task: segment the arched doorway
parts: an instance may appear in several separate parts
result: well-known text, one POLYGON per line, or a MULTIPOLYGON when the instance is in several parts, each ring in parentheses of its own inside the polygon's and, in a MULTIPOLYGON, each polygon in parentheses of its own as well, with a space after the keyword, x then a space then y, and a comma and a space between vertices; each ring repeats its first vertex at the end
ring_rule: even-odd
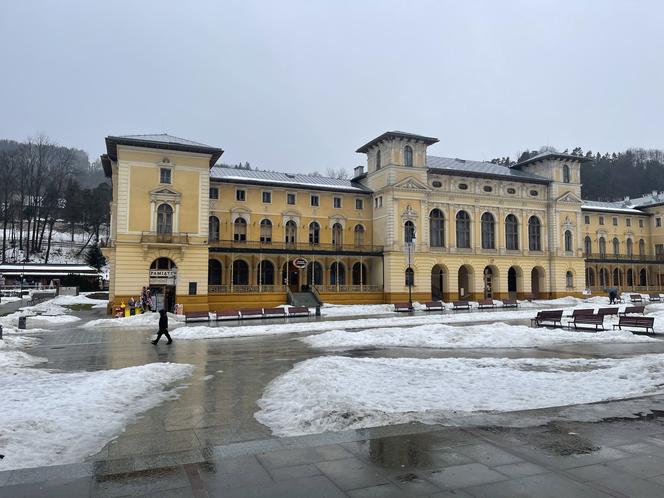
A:
POLYGON ((243 260, 234 260, 232 268, 232 281, 233 285, 245 285, 245 286, 249 284, 249 267, 247 263, 243 260))
POLYGON ((518 293, 522 291, 521 278, 521 268, 513 266, 509 268, 507 275, 507 285, 508 297, 511 299, 517 299, 518 293))
POLYGON ((471 299, 473 290, 472 285, 473 281, 472 277, 473 273, 472 268, 467 265, 462 265, 458 271, 458 293, 459 299, 471 299))
POLYGON ((323 275, 323 268, 321 264, 317 262, 311 262, 307 267, 307 282, 308 286, 315 285, 322 285, 323 275))
POLYGON ((329 279, 330 285, 345 285, 345 267, 343 263, 339 262, 334 262, 330 267, 329 279))
POLYGON ((448 282, 447 271, 443 265, 436 264, 438 265, 433 266, 431 272, 431 281, 432 301, 448 299, 448 290, 447 286, 448 282))
POLYGON ((293 292, 299 292, 299 268, 293 266, 292 260, 283 264, 282 269, 282 280, 283 284, 287 286, 293 292))
POLYGON ((221 285, 222 281, 222 266, 220 261, 216 259, 210 259, 208 265, 208 285, 221 285))
POLYGON ((498 282, 498 278, 497 271, 494 267, 490 266, 485 266, 483 273, 483 287, 484 285, 483 293, 485 299, 490 299, 494 297, 494 293, 497 292, 496 285, 498 282))
POLYGON ((170 258, 161 257, 154 260, 150 266, 149 275, 149 286, 152 298, 152 304, 153 310, 157 311, 161 309, 171 312, 175 304, 177 266, 170 258))
POLYGON ((533 299, 540 299, 541 295, 544 290, 543 279, 544 281, 544 273, 542 269, 538 267, 534 267, 531 272, 531 292, 533 299))
POLYGON ((356 261, 352 268, 352 285, 367 285, 367 269, 365 264, 356 261))
POLYGON ((275 285, 274 280, 275 276, 274 266, 272 262, 268 260, 264 260, 258 265, 256 279, 257 277, 257 284, 262 285, 275 285))

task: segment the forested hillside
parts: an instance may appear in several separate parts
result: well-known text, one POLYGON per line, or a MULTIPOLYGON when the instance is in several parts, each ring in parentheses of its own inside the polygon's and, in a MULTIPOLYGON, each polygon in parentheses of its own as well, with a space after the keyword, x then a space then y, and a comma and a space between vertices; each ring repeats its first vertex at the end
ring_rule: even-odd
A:
MULTIPOLYGON (((582 164, 581 170, 582 192, 582 198, 589 200, 612 201, 622 199, 626 197, 636 197, 654 190, 664 190, 664 151, 656 149, 630 149, 624 152, 599 154, 589 151, 585 152, 578 146, 570 152, 568 149, 561 152, 593 159, 592 161, 582 164)), ((548 150, 555 152, 560 152, 550 147, 543 147, 538 150, 526 151, 520 154, 518 161, 512 161, 509 157, 497 158, 491 161, 498 164, 513 165, 548 150)))

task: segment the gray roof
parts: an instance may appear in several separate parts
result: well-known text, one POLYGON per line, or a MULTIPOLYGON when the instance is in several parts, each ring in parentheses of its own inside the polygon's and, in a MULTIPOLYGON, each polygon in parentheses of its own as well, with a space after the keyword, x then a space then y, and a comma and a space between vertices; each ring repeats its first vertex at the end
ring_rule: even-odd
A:
POLYGON ((157 142, 170 144, 185 145, 200 147, 214 148, 212 146, 178 137, 163 133, 165 134, 147 134, 125 135, 118 136, 118 138, 131 139, 131 140, 151 142, 157 142))
POLYGON ((617 212, 636 214, 646 214, 637 209, 628 201, 624 201, 608 202, 602 201, 582 200, 582 209, 598 211, 617 212))
POLYGON ((653 191, 653 192, 641 196, 633 199, 627 198, 623 201, 629 204, 636 207, 643 207, 655 205, 664 204, 664 192, 653 191))
POLYGON ((306 188, 322 190, 362 192, 370 192, 370 190, 362 185, 347 179, 340 179, 294 173, 288 173, 261 171, 238 169, 215 166, 210 171, 210 179, 238 183, 251 183, 284 186, 294 188, 306 188))
POLYGON ((544 177, 514 169, 501 165, 487 162, 432 156, 427 156, 427 167, 434 172, 448 173, 456 172, 471 176, 479 177, 511 179, 515 181, 539 183, 548 183, 551 181, 544 177))
POLYGON ((355 151, 359 153, 366 153, 373 146, 385 140, 397 138, 417 141, 421 141, 428 145, 431 145, 440 141, 436 138, 399 131, 388 131, 373 139, 355 151))
POLYGON ((587 162, 592 161, 592 158, 587 158, 584 156, 580 156, 568 154, 549 151, 545 151, 536 155, 513 166, 513 168, 519 168, 524 165, 543 160, 548 159, 558 159, 570 161, 587 162))

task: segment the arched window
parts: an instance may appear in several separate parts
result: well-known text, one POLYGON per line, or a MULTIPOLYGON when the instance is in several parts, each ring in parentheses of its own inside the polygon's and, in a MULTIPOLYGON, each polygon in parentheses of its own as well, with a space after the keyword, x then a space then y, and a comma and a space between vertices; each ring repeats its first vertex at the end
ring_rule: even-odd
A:
POLYGON ((647 285, 647 276, 646 269, 644 268, 642 268, 639 273, 639 286, 641 286, 643 287, 647 285))
POLYGON ((272 243, 272 222, 268 219, 263 219, 260 223, 260 243, 272 243))
POLYGON ((568 288, 572 288, 574 287, 573 278, 573 274, 571 271, 567 271, 566 274, 566 287, 568 288))
POLYGON ((639 242, 639 255, 640 257, 644 257, 645 255, 645 243, 644 239, 640 239, 639 242))
POLYGON ((379 149, 376 153, 376 170, 377 170, 381 169, 381 152, 379 149))
POLYGON ((628 257, 633 257, 633 243, 632 239, 627 239, 626 244, 626 252, 628 257))
POLYGON ((621 277, 621 273, 619 269, 617 268, 615 268, 613 272, 613 283, 612 285, 617 287, 621 285, 621 281, 620 283, 621 277))
POLYGON ((220 226, 219 219, 215 216, 209 216, 209 240, 210 242, 214 241, 218 241, 220 236, 220 226))
POLYGON ((444 247, 444 217, 442 211, 439 209, 433 209, 430 213, 429 221, 430 229, 430 247, 444 247))
POLYGON ((166 204, 160 204, 157 210, 157 230, 158 234, 171 234, 173 231, 173 209, 170 205, 166 204))
POLYGON ((234 240, 239 242, 246 241, 247 229, 247 224, 245 219, 241 217, 237 217, 234 223, 234 240))
POLYGON ((608 270, 605 268, 601 268, 599 271, 599 284, 601 287, 605 287, 609 285, 609 281, 608 270))
POLYGON ((170 270, 176 268, 176 264, 169 258, 161 257, 154 260, 151 264, 150 269, 155 270, 170 270))
POLYGON ((405 285, 408 286, 413 286, 415 285, 414 280, 414 273, 413 269, 409 267, 405 271, 405 285))
POLYGON ((531 216, 528 221, 528 227, 529 249, 531 251, 542 251, 541 240, 541 224, 539 219, 535 216, 531 216))
POLYGON ((257 271, 258 272, 256 276, 257 280, 257 284, 262 285, 275 285, 275 272, 273 263, 268 260, 262 260, 258 266, 257 271))
POLYGON ((319 244, 320 242, 320 225, 316 222, 315 221, 310 223, 309 228, 309 244, 319 244))
POLYGON ((564 234, 564 247, 566 252, 570 252, 573 250, 572 245, 572 233, 570 230, 566 230, 564 234))
POLYGON ((599 242, 599 249, 600 257, 604 258, 606 255, 606 240, 603 238, 605 237, 600 237, 599 242))
POLYGON ((233 271, 232 281, 234 285, 248 285, 249 281, 249 268, 247 263, 243 260, 235 260, 232 267, 233 271))
POLYGON ((457 248, 470 248, 470 217, 466 211, 459 211, 456 216, 456 244, 457 248))
POLYGON ((584 249, 586 257, 590 256, 592 252, 592 242, 590 237, 586 236, 584 240, 584 249))
POLYGON ((594 272, 592 268, 587 268, 586 271, 586 287, 589 288, 594 286, 595 284, 595 277, 594 272))
POLYGON ((518 235, 518 221, 515 215, 510 214, 505 218, 506 241, 506 250, 519 250, 518 235))
POLYGON ((404 227, 404 239, 406 243, 412 243, 415 238, 415 226, 413 222, 409 220, 405 222, 404 227))
POLYGON ((332 244, 335 246, 342 246, 343 244, 343 228, 341 224, 339 223, 335 223, 332 227, 332 244))
POLYGON ((618 256, 620 254, 619 249, 619 241, 617 238, 613 238, 612 242, 613 250, 614 255, 618 256))
POLYGON ((333 262, 330 268, 330 272, 329 279, 331 285, 345 285, 345 266, 340 262, 333 262))
POLYGON ((407 145, 404 148, 404 165, 407 166, 413 166, 413 151, 411 146, 407 145))
POLYGON ((296 244, 297 240, 297 225, 295 221, 289 220, 285 225, 285 240, 286 244, 296 244))
POLYGON ((352 285, 362 285, 367 284, 367 272, 366 265, 358 262, 353 265, 352 270, 352 285))
POLYGON ((481 244, 483 249, 495 249, 495 221, 494 217, 491 213, 485 212, 481 217, 481 244))
POLYGON ((568 165, 564 165, 563 168, 563 182, 566 183, 570 183, 570 169, 568 165))
POLYGON ((364 245, 365 234, 365 230, 363 226, 359 224, 354 227, 354 242, 356 247, 360 247, 364 245))
POLYGON ((631 287, 632 286, 634 285, 633 271, 632 269, 628 269, 626 273, 626 281, 627 285, 631 287))
POLYGON ((322 285, 323 268, 321 264, 317 262, 311 262, 307 267, 307 281, 308 285, 322 285))
POLYGON ((221 285, 222 281, 222 267, 220 261, 213 259, 209 259, 208 268, 208 285, 221 285))

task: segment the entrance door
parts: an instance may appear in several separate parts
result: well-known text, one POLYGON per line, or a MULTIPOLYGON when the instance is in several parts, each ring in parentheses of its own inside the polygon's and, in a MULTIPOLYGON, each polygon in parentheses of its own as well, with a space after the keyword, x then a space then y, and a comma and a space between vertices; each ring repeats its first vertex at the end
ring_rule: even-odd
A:
POLYGON ((533 268, 531 274, 531 292, 534 299, 538 299, 540 294, 540 276, 539 272, 537 268, 533 268))
POLYGON ((282 282, 288 287, 291 292, 299 292, 299 269, 294 266, 291 261, 283 264, 282 273, 282 282))
POLYGON ((508 295, 510 299, 517 299, 517 275, 516 271, 514 267, 510 267, 508 271, 508 295))
POLYGON ((493 297, 492 284, 492 271, 490 267, 486 267, 484 270, 484 298, 489 299, 493 297))
POLYGON ((158 311, 163 308, 168 312, 173 312, 175 304, 176 290, 175 286, 150 286, 154 310, 158 311))

